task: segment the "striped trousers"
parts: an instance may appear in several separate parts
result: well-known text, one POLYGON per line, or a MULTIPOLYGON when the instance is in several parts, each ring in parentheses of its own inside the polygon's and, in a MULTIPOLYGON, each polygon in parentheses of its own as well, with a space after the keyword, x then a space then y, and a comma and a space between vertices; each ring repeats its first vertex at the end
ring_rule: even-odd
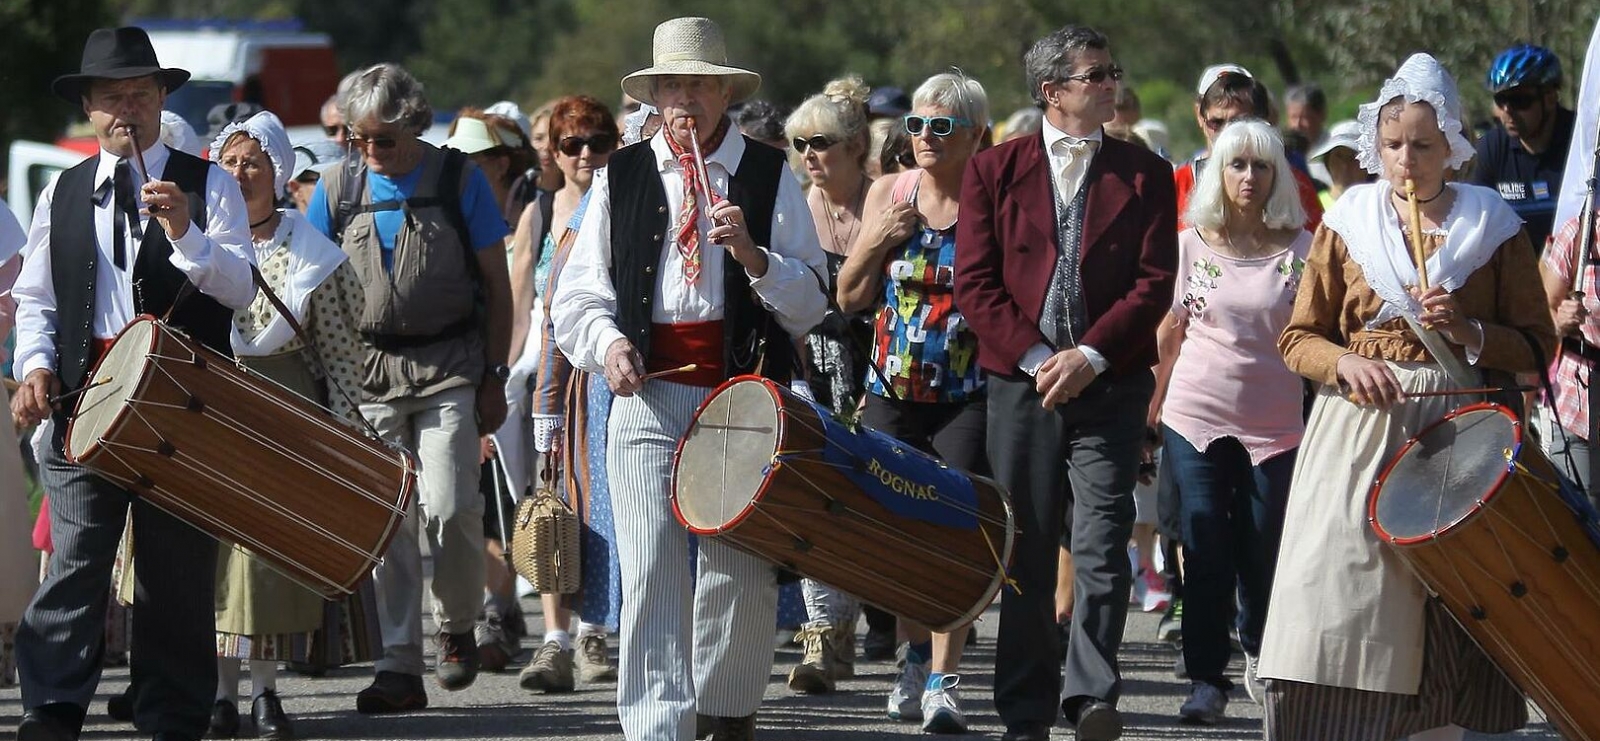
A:
POLYGON ((131 506, 133 535, 139 565, 135 573, 134 612, 141 617, 133 622, 130 650, 132 670, 140 690, 135 700, 135 726, 146 735, 163 732, 199 737, 207 730, 216 684, 214 599, 217 541, 85 468, 66 462, 62 450, 65 425, 58 419, 41 462, 41 477, 50 500, 50 528, 54 548, 46 576, 28 608, 17 635, 16 650, 24 704, 29 709, 53 703, 68 703, 86 711, 100 681, 106 614, 112 581, 112 566, 131 506))
POLYGON ((699 539, 697 567, 691 568, 690 539, 671 511, 670 484, 675 448, 709 389, 652 380, 636 396, 616 398, 609 421, 607 455, 623 590, 619 659, 618 710, 625 737, 630 741, 693 741, 696 714, 735 717, 755 714, 771 675, 777 603, 776 573, 770 564, 711 539, 699 539))

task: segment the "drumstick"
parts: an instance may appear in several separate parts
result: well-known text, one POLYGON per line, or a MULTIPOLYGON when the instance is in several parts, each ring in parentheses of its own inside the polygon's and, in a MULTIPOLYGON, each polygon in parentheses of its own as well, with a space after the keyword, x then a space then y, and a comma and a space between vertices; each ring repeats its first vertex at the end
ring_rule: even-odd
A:
MULTIPOLYGON (((114 377, 107 376, 84 386, 76 390, 52 397, 48 401, 53 405, 75 397, 93 388, 112 382, 114 377)), ((9 378, 4 378, 4 385, 8 391, 14 393, 23 387, 19 382, 9 378)))
MULTIPOLYGON (((1459 395, 1475 395, 1505 392, 1519 393, 1538 390, 1532 386, 1508 386, 1506 387, 1482 387, 1432 391, 1404 392, 1400 395, 1404 398, 1429 398, 1459 395)), ((1355 394, 1341 385, 1341 389, 1349 400, 1355 401, 1355 394)))
POLYGON ((645 380, 658 378, 686 372, 691 372, 698 369, 697 364, 687 364, 680 367, 662 370, 650 373, 644 376, 645 380))
POLYGON ((1417 198, 1415 182, 1409 178, 1405 180, 1406 195, 1409 205, 1412 250, 1418 274, 1419 286, 1423 293, 1427 291, 1429 285, 1426 264, 1426 258, 1421 223, 1420 204, 1417 198))

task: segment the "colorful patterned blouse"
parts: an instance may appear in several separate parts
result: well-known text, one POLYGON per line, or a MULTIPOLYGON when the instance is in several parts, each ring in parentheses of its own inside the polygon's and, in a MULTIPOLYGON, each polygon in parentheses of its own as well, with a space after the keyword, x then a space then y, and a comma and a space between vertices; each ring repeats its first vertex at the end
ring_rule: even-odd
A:
POLYGON ((869 392, 883 397, 923 403, 963 403, 983 390, 983 380, 977 362, 977 338, 954 303, 955 230, 953 226, 941 231, 924 226, 885 261, 884 299, 874 322, 874 337, 871 361, 878 371, 868 370, 865 383, 869 392), (893 386, 892 391, 885 387, 884 378, 893 386))

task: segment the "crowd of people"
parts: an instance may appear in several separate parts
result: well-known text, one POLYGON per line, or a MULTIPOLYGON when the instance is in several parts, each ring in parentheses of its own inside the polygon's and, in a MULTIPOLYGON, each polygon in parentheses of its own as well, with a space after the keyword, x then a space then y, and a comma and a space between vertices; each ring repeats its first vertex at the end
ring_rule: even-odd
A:
MULTIPOLYGON (((1193 112, 1205 149, 1174 162, 1165 125, 1146 118, 1106 35, 1070 25, 1039 38, 1020 60, 1033 104, 998 123, 984 84, 952 67, 905 91, 844 75, 791 110, 759 99, 760 74, 731 64, 714 21, 679 17, 656 28, 652 65, 622 78, 623 106, 572 94, 525 113, 510 101, 460 110, 441 147, 420 138, 436 118, 422 83, 397 63, 352 72, 321 111, 326 140, 295 142, 273 112, 243 103, 218 112, 203 152, 161 108, 189 73, 161 66, 143 30, 97 29, 86 42, 81 70, 56 79, 55 92, 88 116, 101 152, 50 181, 26 230, 0 209, 0 323, 16 325, 14 420, 31 434, 47 503, 33 542, 49 552, 41 581, 29 541, 7 535, 0 618, 26 710, 18 741, 72 741, 83 727, 105 663, 125 650, 134 680, 108 711, 156 739, 234 738, 248 719, 261 739, 296 736, 276 675, 372 662, 373 681, 353 699, 360 714, 404 714, 428 707, 429 639, 434 684, 452 693, 521 662, 520 686, 544 694, 615 683, 620 727, 630 741, 756 739, 777 628, 793 630, 804 655, 786 674, 792 692, 828 694, 865 659, 898 659, 884 714, 932 733, 965 733, 971 625, 946 631, 897 618, 825 582, 785 579, 771 563, 716 538, 689 538, 671 509, 674 456, 700 405, 728 378, 754 373, 1008 491, 1017 531, 999 607, 993 698, 1007 741, 1045 741, 1061 720, 1083 741, 1122 736, 1120 651, 1131 601, 1160 612, 1190 690, 1174 716, 1200 726, 1223 722, 1236 678, 1265 710, 1265 738, 1298 741, 1446 740, 1524 726, 1526 700, 1368 527, 1367 490, 1409 435, 1464 402, 1446 392, 1548 373, 1552 397, 1527 408, 1547 453, 1593 497, 1588 386, 1600 339, 1594 282, 1578 216, 1556 217, 1573 131, 1596 124, 1562 106, 1564 70, 1548 49, 1518 44, 1487 66, 1497 126, 1478 137, 1463 110, 1454 75, 1425 53, 1408 58, 1351 120, 1330 123, 1327 94, 1310 83, 1275 93, 1240 64, 1212 64, 1197 78, 1193 112), (332 602, 278 573, 247 548, 218 542, 64 454, 64 434, 90 370, 125 324, 146 313, 416 458, 416 499, 367 583, 332 602), (582 591, 541 595, 542 632, 532 633, 507 559, 514 502, 540 488, 558 493, 582 521, 582 591)), ((0 477, 22 481, 9 429, 0 439, 0 477)), ((20 493, 0 503, 5 522, 29 521, 20 493)))

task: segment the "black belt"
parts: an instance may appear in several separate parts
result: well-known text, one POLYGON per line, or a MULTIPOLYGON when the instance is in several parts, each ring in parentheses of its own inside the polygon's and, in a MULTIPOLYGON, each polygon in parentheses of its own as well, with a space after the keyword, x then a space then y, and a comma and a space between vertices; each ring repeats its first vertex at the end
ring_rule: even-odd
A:
POLYGON ((1592 363, 1600 363, 1600 347, 1591 344, 1582 338, 1568 336, 1561 339, 1561 349, 1565 352, 1570 353, 1592 363))
POLYGON ((424 335, 403 335, 360 332, 365 342, 380 351, 391 352, 430 345, 464 336, 478 329, 479 322, 475 316, 474 315, 450 325, 436 334, 424 335))

